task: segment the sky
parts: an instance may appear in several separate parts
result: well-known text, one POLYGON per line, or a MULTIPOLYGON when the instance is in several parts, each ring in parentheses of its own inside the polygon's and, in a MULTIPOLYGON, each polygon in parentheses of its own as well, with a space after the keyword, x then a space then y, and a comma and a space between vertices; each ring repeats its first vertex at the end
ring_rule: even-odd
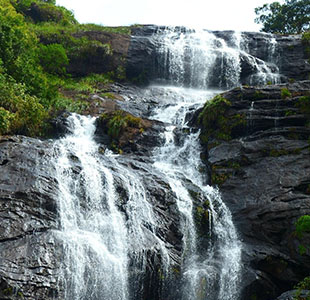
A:
POLYGON ((254 23, 255 15, 254 8, 262 5, 266 3, 271 3, 277 0, 175 0, 76 0, 56 0, 57 4, 65 7, 74 12, 76 19, 81 23, 94 23, 109 26, 117 26, 139 24, 171 25, 174 26, 180 25, 194 28, 198 27, 210 30, 260 31, 261 25, 254 23))

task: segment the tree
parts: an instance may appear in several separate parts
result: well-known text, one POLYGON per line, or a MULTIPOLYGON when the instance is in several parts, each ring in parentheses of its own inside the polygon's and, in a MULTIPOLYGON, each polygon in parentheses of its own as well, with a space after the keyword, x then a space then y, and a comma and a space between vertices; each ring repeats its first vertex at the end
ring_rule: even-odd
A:
POLYGON ((255 8, 255 12, 258 16, 255 20, 256 23, 262 23, 263 27, 261 31, 265 32, 274 33, 291 34, 300 33, 306 31, 310 29, 310 0, 285 0, 285 4, 281 4, 278 2, 274 2, 270 4, 265 4, 261 7, 255 8))

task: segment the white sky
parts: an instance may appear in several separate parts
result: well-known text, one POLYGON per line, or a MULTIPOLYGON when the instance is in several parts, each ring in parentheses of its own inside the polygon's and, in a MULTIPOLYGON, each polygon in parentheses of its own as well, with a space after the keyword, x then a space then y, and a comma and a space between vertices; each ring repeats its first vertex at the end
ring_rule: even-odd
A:
POLYGON ((200 27, 211 30, 259 31, 262 26, 254 23, 255 15, 254 8, 262 5, 266 3, 270 3, 277 0, 151 0, 57 0, 57 4, 64 6, 68 9, 73 11, 77 20, 81 23, 94 23, 109 26, 114 26, 138 24, 177 25, 182 25, 190 27, 200 27))

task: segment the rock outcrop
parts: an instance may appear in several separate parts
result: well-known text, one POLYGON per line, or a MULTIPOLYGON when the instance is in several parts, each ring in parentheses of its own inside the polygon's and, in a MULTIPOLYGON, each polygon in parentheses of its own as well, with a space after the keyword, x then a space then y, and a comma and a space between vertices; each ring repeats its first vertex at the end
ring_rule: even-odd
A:
POLYGON ((237 88, 222 94, 216 99, 220 114, 215 121, 208 115, 208 110, 203 111, 198 118, 202 128, 201 138, 205 148, 204 156, 210 168, 210 177, 213 184, 219 186, 223 199, 230 209, 244 245, 243 252, 244 270, 243 299, 274 299, 285 291, 293 288, 295 284, 309 274, 310 253, 307 249, 303 254, 300 250, 300 245, 309 245, 309 238, 306 234, 302 239, 295 234, 295 223, 300 216, 310 213, 310 130, 309 126, 310 116, 309 106, 310 81, 298 82, 300 83, 271 86, 237 88))

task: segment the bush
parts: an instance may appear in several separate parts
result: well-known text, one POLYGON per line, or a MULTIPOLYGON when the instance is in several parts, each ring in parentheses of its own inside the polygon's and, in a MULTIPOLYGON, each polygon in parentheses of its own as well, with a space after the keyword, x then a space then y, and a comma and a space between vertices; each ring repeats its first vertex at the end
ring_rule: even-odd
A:
POLYGON ((44 122, 49 114, 40 102, 39 98, 27 94, 25 85, 15 82, 14 79, 0 75, 0 106, 1 110, 0 125, 0 133, 23 134, 33 136, 38 135, 42 135, 44 130, 44 122))
POLYGON ((43 1, 45 0, 11 0, 11 1, 17 12, 22 14, 27 17, 31 18, 32 21, 36 23, 45 22, 53 22, 64 25, 72 24, 76 24, 77 22, 74 17, 71 11, 67 10, 65 7, 57 6, 55 5, 55 1, 51 0, 43 1))
POLYGON ((48 45, 40 45, 40 50, 39 55, 40 63, 45 71, 51 74, 58 75, 65 75, 66 73, 66 66, 68 65, 69 61, 68 56, 67 58, 66 52, 62 45, 58 44, 52 44, 48 45))
POLYGON ((11 113, 2 107, 0 107, 0 134, 5 134, 9 132, 10 131, 10 127, 12 118, 13 117, 11 113))

